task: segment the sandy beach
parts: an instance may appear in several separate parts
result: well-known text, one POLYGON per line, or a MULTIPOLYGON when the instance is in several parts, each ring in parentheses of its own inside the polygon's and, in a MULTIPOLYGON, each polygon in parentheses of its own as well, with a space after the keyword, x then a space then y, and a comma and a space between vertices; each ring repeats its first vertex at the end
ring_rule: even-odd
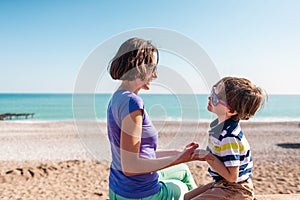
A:
MULTIPOLYGON (((0 199, 108 199, 108 181, 110 153, 106 133, 106 127, 104 122, 76 122, 68 121, 54 122, 32 121, 22 120, 24 121, 0 121, 0 199)), ((253 178, 256 194, 300 194, 300 131, 299 122, 243 122, 241 126, 251 146, 254 161, 253 178)), ((181 148, 190 141, 197 141, 203 149, 206 144, 208 123, 183 122, 154 122, 159 132, 159 147, 168 149, 181 148)), ((207 172, 207 164, 203 162, 190 162, 189 166, 198 185, 212 181, 207 172)))

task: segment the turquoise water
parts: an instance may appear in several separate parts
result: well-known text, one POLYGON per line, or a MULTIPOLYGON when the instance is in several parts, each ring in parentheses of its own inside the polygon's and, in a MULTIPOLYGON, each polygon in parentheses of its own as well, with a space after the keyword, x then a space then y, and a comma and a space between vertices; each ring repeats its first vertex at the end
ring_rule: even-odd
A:
MULTIPOLYGON (((75 118, 105 120, 106 118, 106 110, 111 94, 81 95, 74 96, 71 94, 0 94, 0 114, 5 113, 35 113, 33 120, 71 120, 75 118)), ((210 113, 206 110, 208 95, 203 94, 195 95, 181 95, 159 94, 141 94, 145 104, 146 109, 153 120, 197 120, 208 121, 214 118, 214 115, 210 113)), ((300 120, 300 95, 269 95, 268 101, 263 109, 259 111, 252 121, 279 121, 300 120)))

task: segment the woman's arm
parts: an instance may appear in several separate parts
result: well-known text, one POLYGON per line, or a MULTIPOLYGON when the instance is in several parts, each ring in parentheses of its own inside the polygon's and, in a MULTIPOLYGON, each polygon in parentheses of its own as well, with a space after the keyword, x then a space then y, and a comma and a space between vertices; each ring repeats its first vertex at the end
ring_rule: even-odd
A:
POLYGON ((171 166, 181 163, 196 160, 192 158, 193 151, 199 146, 195 143, 192 143, 186 147, 183 151, 162 157, 155 159, 149 159, 139 158, 139 151, 141 142, 142 124, 142 110, 136 110, 125 117, 122 122, 121 132, 120 151, 120 156, 122 168, 123 173, 127 176, 147 173, 155 171, 171 166))
POLYGON ((156 158, 159 158, 168 156, 179 155, 181 152, 178 150, 160 150, 162 149, 156 151, 156 158))

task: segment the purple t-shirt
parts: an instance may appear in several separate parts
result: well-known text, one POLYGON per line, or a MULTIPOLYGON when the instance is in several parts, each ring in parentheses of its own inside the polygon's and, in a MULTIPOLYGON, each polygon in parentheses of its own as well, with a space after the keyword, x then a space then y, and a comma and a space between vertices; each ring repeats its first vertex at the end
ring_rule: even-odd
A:
POLYGON ((146 111, 144 108, 143 102, 141 98, 135 94, 125 90, 117 90, 113 95, 108 106, 107 115, 107 122, 108 136, 110 141, 112 156, 112 160, 110 168, 109 183, 109 188, 117 194, 127 198, 143 198, 154 194, 160 191, 161 187, 160 183, 158 181, 158 174, 155 172, 139 175, 131 176, 125 176, 121 169, 120 156, 120 139, 121 129, 120 129, 122 121, 128 114, 137 110, 142 110, 143 114, 142 132, 139 157, 151 159, 156 158, 156 154, 155 153, 157 145, 157 131, 152 124, 146 111))

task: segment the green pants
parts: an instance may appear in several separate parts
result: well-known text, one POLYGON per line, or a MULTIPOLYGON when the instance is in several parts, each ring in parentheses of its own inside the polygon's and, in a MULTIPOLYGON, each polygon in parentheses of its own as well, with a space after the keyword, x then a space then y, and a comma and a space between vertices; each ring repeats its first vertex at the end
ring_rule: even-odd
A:
MULTIPOLYGON (((162 186, 161 190, 157 193, 148 197, 143 198, 135 199, 134 200, 182 200, 184 196, 185 193, 197 187, 189 169, 187 165, 185 164, 180 164, 175 166, 174 166, 158 171, 159 176, 159 180, 162 186)), ((109 190, 109 196, 110 200, 132 200, 134 199, 126 198, 116 194, 111 190, 109 190)))

